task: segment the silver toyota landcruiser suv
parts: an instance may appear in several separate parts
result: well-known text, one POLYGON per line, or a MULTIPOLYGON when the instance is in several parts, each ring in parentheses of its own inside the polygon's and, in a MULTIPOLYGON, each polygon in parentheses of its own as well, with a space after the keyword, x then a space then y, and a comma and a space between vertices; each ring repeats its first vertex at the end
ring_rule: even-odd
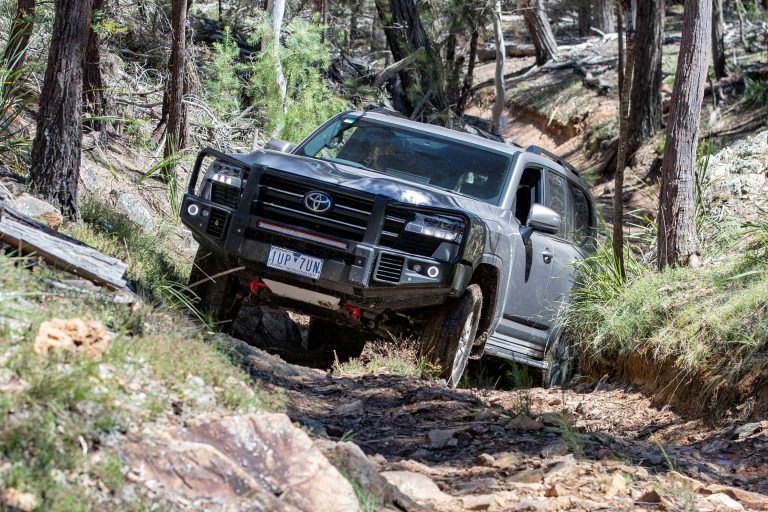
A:
POLYGON ((576 279, 574 263, 595 250, 596 217, 593 197, 572 166, 557 156, 535 146, 523 147, 381 113, 344 112, 329 120, 297 145, 272 140, 265 150, 236 155, 205 149, 198 155, 180 215, 200 245, 190 280, 205 307, 221 322, 232 320, 242 302, 279 306, 311 317, 308 344, 341 344, 361 336, 419 336, 422 354, 438 365, 450 386, 457 386, 469 360, 487 354, 543 369, 546 384, 561 384, 568 374, 569 348, 560 330, 559 314, 576 279))

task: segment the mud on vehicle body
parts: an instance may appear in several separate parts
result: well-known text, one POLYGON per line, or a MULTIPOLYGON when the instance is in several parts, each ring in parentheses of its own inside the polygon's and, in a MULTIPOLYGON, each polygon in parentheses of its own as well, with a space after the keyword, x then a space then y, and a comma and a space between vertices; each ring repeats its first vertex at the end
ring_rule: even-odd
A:
POLYGON ((310 334, 337 325, 339 339, 357 332, 388 336, 409 333, 419 335, 423 353, 439 365, 450 385, 457 385, 469 358, 488 354, 541 368, 553 376, 551 384, 563 380, 569 350, 558 326, 558 313, 573 284, 574 262, 593 250, 596 223, 593 198, 570 164, 538 147, 522 147, 379 113, 344 112, 330 120, 296 146, 273 140, 266 149, 243 155, 227 155, 208 148, 199 153, 182 206, 181 217, 201 245, 190 280, 206 308, 220 321, 232 319, 244 297, 252 303, 275 305, 311 316, 310 334))

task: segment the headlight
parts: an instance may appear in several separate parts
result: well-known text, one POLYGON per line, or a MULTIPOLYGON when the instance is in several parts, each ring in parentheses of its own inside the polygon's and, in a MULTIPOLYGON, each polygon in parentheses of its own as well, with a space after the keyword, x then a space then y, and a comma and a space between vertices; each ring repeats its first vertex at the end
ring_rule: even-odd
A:
POLYGON ((461 242, 462 236, 464 229, 464 223, 461 219, 432 215, 427 215, 419 213, 415 213, 415 219, 406 224, 405 231, 458 243, 461 242))
POLYGON ((218 160, 214 160, 208 168, 205 174, 201 185, 200 196, 206 199, 210 200, 211 196, 211 185, 214 183, 220 183, 226 186, 237 188, 245 185, 246 181, 241 179, 241 169, 224 163, 218 160))

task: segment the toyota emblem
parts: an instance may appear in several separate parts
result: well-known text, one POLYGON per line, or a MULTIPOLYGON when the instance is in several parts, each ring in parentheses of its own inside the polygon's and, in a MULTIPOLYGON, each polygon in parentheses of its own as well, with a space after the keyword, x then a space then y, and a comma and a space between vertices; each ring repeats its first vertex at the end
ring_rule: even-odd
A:
POLYGON ((333 205, 332 199, 325 193, 318 191, 310 191, 304 195, 303 203, 306 209, 312 212, 320 214, 329 211, 333 205))

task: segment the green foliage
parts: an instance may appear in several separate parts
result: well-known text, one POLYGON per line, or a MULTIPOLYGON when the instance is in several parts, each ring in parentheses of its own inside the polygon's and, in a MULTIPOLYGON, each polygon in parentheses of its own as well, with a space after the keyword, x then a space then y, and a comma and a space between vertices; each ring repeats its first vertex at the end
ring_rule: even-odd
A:
POLYGON ((205 91, 206 98, 213 111, 221 116, 238 112, 240 108, 240 92, 243 84, 237 74, 239 66, 235 61, 239 55, 239 48, 233 37, 231 27, 225 27, 223 42, 213 43, 213 58, 206 66, 207 76, 205 91))
POLYGON ((19 161, 25 149, 30 145, 31 141, 24 136, 22 130, 15 128, 16 122, 23 110, 28 104, 30 100, 22 91, 19 86, 26 69, 22 68, 16 71, 11 70, 14 66, 23 56, 27 50, 27 46, 18 49, 17 54, 8 56, 8 68, 0 67, 0 161, 19 168, 20 172, 26 167, 19 161))
POLYGON ((327 68, 330 62, 329 48, 321 42, 321 25, 297 17, 288 22, 280 35, 281 43, 277 57, 272 50, 276 34, 272 32, 270 16, 262 16, 253 23, 253 42, 261 40, 263 49, 249 66, 251 76, 250 91, 254 104, 264 116, 267 130, 274 136, 295 142, 299 141, 322 122, 346 107, 346 102, 335 95, 321 74, 321 70, 327 68), (287 85, 287 94, 283 105, 277 83, 276 67, 279 59, 287 85))
MULTIPOLYGON (((627 279, 623 283, 616 271, 610 249, 605 248, 580 265, 580 285, 575 291, 565 317, 565 325, 575 342, 587 352, 612 357, 618 354, 643 352, 666 364, 674 364, 683 371, 716 371, 723 376, 748 369, 765 361, 768 354, 768 305, 763 298, 768 295, 768 275, 766 261, 754 258, 755 251, 747 251, 748 255, 719 255, 717 265, 706 265, 700 268, 668 268, 659 273, 650 265, 641 265, 632 257, 627 258, 627 279), (739 359, 739 365, 728 364, 739 359)), ((731 236, 726 243, 733 244, 735 240, 731 236)))
POLYGON ((747 104, 762 108, 768 103, 768 80, 762 80, 755 78, 745 77, 745 85, 744 100, 747 104))
POLYGON ((584 454, 583 442, 580 434, 575 427, 570 417, 567 413, 562 413, 559 418, 559 424, 563 440, 569 448, 572 454, 577 457, 582 457, 584 454))
POLYGON ((173 228, 170 224, 161 224, 156 233, 147 233, 143 231, 126 217, 112 209, 95 196, 87 196, 81 200, 82 223, 69 225, 66 230, 72 235, 105 253, 123 260, 130 266, 126 275, 137 283, 140 293, 168 307, 174 308, 179 305, 178 298, 174 292, 174 283, 186 283, 191 262, 180 259, 168 248, 173 228))
POLYGON ((102 40, 106 40, 114 36, 124 35, 128 33, 128 28, 115 20, 109 19, 103 11, 99 10, 95 10, 93 13, 92 26, 93 30, 99 35, 102 40))

